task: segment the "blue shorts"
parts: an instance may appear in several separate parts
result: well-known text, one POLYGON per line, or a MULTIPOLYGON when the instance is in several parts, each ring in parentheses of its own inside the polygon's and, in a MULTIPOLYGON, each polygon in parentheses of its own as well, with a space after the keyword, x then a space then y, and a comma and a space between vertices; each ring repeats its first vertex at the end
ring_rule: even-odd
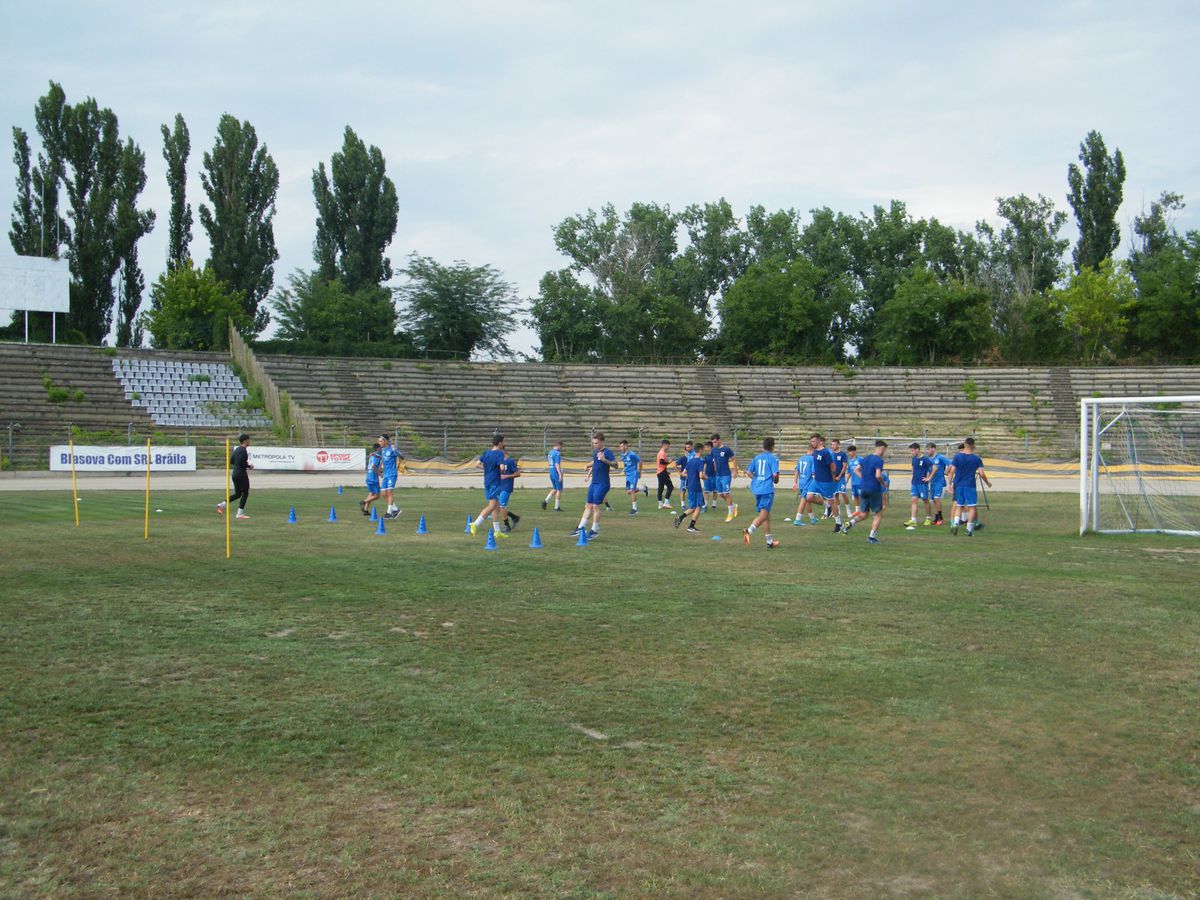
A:
POLYGON ((705 503, 705 494, 701 492, 688 491, 686 499, 686 505, 685 509, 695 509, 704 507, 705 503))
POLYGON ((397 481, 397 475, 389 475, 385 474, 382 479, 381 486, 383 490, 391 490, 395 488, 397 481))
POLYGON ((715 478, 710 479, 706 477, 703 481, 703 493, 717 493, 717 484, 715 478))
POLYGON ((832 500, 836 491, 836 484, 833 482, 825 482, 813 481, 810 487, 810 493, 819 494, 824 500, 832 500))
POLYGON ((883 492, 877 491, 875 492, 860 492, 860 508, 862 512, 869 513, 878 513, 882 511, 883 505, 883 492))
POLYGON ((551 488, 556 491, 561 491, 563 488, 563 484, 562 479, 551 473, 550 478, 551 488))
POLYGON ((974 484, 964 484, 962 485, 956 485, 954 489, 954 501, 961 507, 973 507, 977 506, 977 490, 974 484))
POLYGON ((814 492, 813 481, 810 477, 800 485, 798 492, 801 498, 805 497, 810 493, 814 492))
POLYGON ((499 494, 497 498, 500 506, 507 508, 511 495, 511 490, 502 490, 499 494))
POLYGON ((626 477, 626 491, 637 491, 639 478, 631 478, 626 477))
POLYGON ((910 491, 911 497, 921 500, 929 500, 929 484, 922 482, 911 484, 910 491))
POLYGON ((490 501, 499 497, 501 492, 501 485, 497 484, 489 485, 485 484, 485 500, 490 501))
POLYGON ((730 493, 732 477, 728 475, 724 476, 718 475, 715 480, 717 493, 726 494, 730 493))
POLYGON ((610 489, 608 485, 593 484, 588 485, 587 498, 587 504, 599 505, 604 503, 606 496, 610 489))
POLYGON ((380 494, 380 482, 376 479, 366 479, 366 488, 369 494, 380 494))
POLYGON ((774 492, 767 494, 755 494, 756 506, 756 511, 771 511, 774 499, 774 492))
POLYGON ((860 496, 860 485, 852 485, 851 491, 853 498, 858 499, 860 496))
POLYGON ((946 486, 946 482, 944 481, 934 481, 929 484, 929 499, 934 500, 940 500, 944 494, 946 486))

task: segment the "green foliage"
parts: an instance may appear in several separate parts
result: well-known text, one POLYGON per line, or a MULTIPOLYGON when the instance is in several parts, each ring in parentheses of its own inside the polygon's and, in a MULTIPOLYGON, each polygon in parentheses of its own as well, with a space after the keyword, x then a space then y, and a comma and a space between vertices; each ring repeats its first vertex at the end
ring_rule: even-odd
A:
POLYGON ((189 382, 198 383, 208 383, 212 380, 210 375, 201 373, 189 374, 186 380, 189 382))
POLYGON ((210 242, 210 265, 216 277, 241 299, 244 315, 237 317, 239 331, 248 338, 260 334, 270 320, 265 304, 273 283, 274 263, 278 259, 273 230, 273 221, 279 181, 278 170, 265 145, 260 147, 255 130, 249 122, 240 122, 232 115, 226 114, 221 117, 213 150, 204 154, 201 182, 211 205, 199 204, 199 217, 210 242))
POLYGON ((137 208, 137 199, 145 185, 144 155, 132 140, 121 142, 116 115, 92 98, 70 105, 61 86, 51 81, 49 90, 35 105, 35 123, 42 147, 37 166, 31 168, 27 134, 19 129, 14 131, 14 160, 18 167, 18 193, 10 238, 16 250, 57 257, 64 245, 72 276, 68 329, 76 331, 89 343, 99 344, 109 333, 116 299, 113 284, 117 271, 122 271, 122 302, 118 310, 118 343, 130 344, 136 336, 133 323, 144 283, 137 260, 136 243, 154 226, 154 212, 137 208), (66 192, 68 222, 57 216, 60 189, 66 192))
POLYGON ((62 403, 70 401, 75 402, 83 402, 85 398, 85 393, 81 390, 72 390, 54 385, 53 381, 49 375, 44 375, 42 381, 43 385, 47 392, 47 402, 54 404, 62 403))
POLYGON ((1129 314, 1135 303, 1135 285, 1125 262, 1115 262, 1110 258, 1102 260, 1098 268, 1084 268, 1073 277, 1067 287, 1054 292, 1065 309, 1064 322, 1074 335, 1083 359, 1092 362, 1114 358, 1121 349, 1129 314))
POLYGON ((974 405, 978 399, 979 391, 977 383, 972 379, 968 379, 963 383, 962 388, 964 395, 970 404, 974 405))
POLYGON ((409 282, 398 292, 404 305, 405 321, 417 349, 425 354, 468 357, 475 353, 507 355, 509 351, 505 338, 517 327, 516 299, 513 287, 503 280, 499 271, 488 265, 473 268, 460 260, 447 267, 430 258, 412 254, 404 271, 409 282))
POLYGON ((791 261, 769 258, 755 262, 720 300, 721 329, 718 346, 720 358, 729 362, 786 363, 810 361, 832 361, 834 355, 829 338, 830 318, 828 308, 823 308, 816 293, 824 274, 805 257, 801 256, 791 261))
POLYGON ((190 150, 190 135, 182 114, 177 114, 171 129, 164 123, 161 127, 163 142, 163 156, 167 169, 167 179, 171 200, 169 223, 167 262, 168 269, 177 268, 190 258, 190 247, 193 219, 191 205, 186 203, 186 168, 190 150))
POLYGON ((934 364, 954 359, 966 362, 978 359, 992 344, 993 336, 988 296, 982 289, 957 281, 940 282, 931 271, 916 270, 898 286, 893 297, 880 313, 878 323, 878 353, 881 361, 892 364, 934 364))
POLYGON ((322 161, 313 175, 313 190, 317 213, 314 255, 321 278, 327 282, 339 281, 350 294, 369 288, 377 288, 392 277, 391 263, 384 254, 394 235, 398 219, 398 201, 394 183, 386 174, 385 159, 377 146, 367 147, 348 125, 345 130, 342 150, 332 156, 329 175, 322 161))
POLYGON ((1079 161, 1083 164, 1083 171, 1073 163, 1068 166, 1069 202, 1074 212, 1080 236, 1072 255, 1077 273, 1089 268, 1096 269, 1104 261, 1110 258, 1120 241, 1120 229, 1117 216, 1123 197, 1123 185, 1126 175, 1124 160, 1119 148, 1109 157, 1102 135, 1093 129, 1080 145, 1079 161))
POLYGON ((1056 363, 1072 357, 1073 351, 1070 333, 1065 324, 1065 308, 1057 291, 1014 296, 1009 307, 1007 322, 998 337, 1000 353, 1005 360, 1016 363, 1056 363))
POLYGON ((1194 230, 1185 236, 1178 235, 1171 221, 1171 214, 1182 211, 1185 205, 1181 195, 1165 191, 1151 206, 1150 212, 1134 219, 1136 242, 1130 257, 1130 271, 1137 285, 1138 301, 1130 313, 1129 346, 1135 352, 1150 358, 1166 357, 1175 360, 1197 359, 1200 354, 1200 233, 1194 230))
POLYGON ((228 343, 228 323, 231 319, 239 331, 248 327, 245 305, 240 295, 221 283, 211 268, 197 270, 189 258, 175 269, 164 273, 157 279, 151 290, 151 310, 142 314, 142 325, 151 336, 152 347, 163 349, 200 350, 226 350, 228 343))
POLYGON ((101 347, 100 350, 102 354, 106 356, 111 358, 116 356, 117 352, 116 348, 112 347, 101 347))
POLYGON ((242 400, 237 403, 237 408, 242 410, 254 412, 265 409, 265 402, 261 385, 257 384, 251 384, 247 390, 247 396, 242 400))
POLYGON ((319 271, 305 272, 298 271, 289 277, 289 288, 277 291, 272 300, 278 326, 277 339, 318 349, 319 355, 343 355, 340 351, 349 344, 386 345, 396 342, 396 316, 390 289, 369 284, 353 292, 349 291, 338 281, 327 281, 319 271))

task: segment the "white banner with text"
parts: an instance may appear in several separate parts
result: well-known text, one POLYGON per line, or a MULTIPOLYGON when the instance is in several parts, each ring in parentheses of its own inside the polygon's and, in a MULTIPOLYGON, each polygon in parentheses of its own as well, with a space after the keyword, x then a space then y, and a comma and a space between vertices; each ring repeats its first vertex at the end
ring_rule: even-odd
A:
POLYGON ((365 471, 366 453, 363 448, 309 448, 287 447, 259 447, 251 446, 247 448, 250 463, 255 469, 270 470, 324 472, 347 471, 365 471))
MULTIPOLYGON (((76 445, 74 449, 74 467, 77 472, 105 472, 144 471, 147 467, 147 452, 145 446, 98 446, 76 445)), ((156 472, 195 471, 197 467, 196 446, 152 446, 150 452, 149 469, 156 472)), ((68 471, 72 470, 71 449, 69 445, 51 445, 49 452, 49 471, 68 471)))

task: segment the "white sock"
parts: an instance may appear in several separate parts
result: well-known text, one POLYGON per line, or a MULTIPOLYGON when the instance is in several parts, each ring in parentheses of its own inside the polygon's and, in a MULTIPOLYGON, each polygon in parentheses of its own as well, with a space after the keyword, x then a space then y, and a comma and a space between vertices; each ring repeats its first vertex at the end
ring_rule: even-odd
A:
POLYGON ((554 498, 554 493, 552 490, 551 492, 547 494, 543 502, 544 502, 548 503, 553 496, 554 498))
POLYGON ((974 527, 975 522, 972 520, 968 521, 966 526, 968 534, 973 533, 974 527))
POLYGON ((582 529, 586 528, 588 519, 588 515, 585 513, 580 522, 578 528, 582 529))
POLYGON ((840 525, 843 523, 843 518, 839 511, 839 514, 835 516, 835 524, 840 525))
POLYGON ((485 521, 484 516, 480 515, 473 523, 475 527, 479 527, 485 521))
POLYGON ((773 535, 769 533, 766 536, 766 540, 768 545, 772 544, 773 542, 773 535))
POLYGON ((877 536, 877 530, 873 528, 870 532, 869 536, 873 538, 877 536))
POLYGON ((599 525, 598 521, 593 521, 593 524, 591 530, 594 533, 598 533, 599 529, 599 525))
POLYGON ((632 504, 632 511, 636 512, 637 510, 637 502, 635 499, 632 504))
POLYGON ((956 516, 953 520, 953 525, 957 527, 961 524, 961 522, 960 518, 956 516))
POLYGON ((747 527, 747 533, 752 534, 757 530, 757 526, 752 523, 747 527))

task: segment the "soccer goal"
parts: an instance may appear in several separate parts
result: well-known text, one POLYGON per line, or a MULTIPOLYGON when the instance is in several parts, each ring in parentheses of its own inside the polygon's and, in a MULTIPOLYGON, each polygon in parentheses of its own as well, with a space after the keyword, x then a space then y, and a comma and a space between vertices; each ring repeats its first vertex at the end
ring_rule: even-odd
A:
POLYGON ((1147 532, 1179 535, 1200 536, 1200 396, 1155 396, 1132 398, 1086 398, 1081 400, 1080 437, 1080 534, 1090 531, 1105 533, 1147 532))

